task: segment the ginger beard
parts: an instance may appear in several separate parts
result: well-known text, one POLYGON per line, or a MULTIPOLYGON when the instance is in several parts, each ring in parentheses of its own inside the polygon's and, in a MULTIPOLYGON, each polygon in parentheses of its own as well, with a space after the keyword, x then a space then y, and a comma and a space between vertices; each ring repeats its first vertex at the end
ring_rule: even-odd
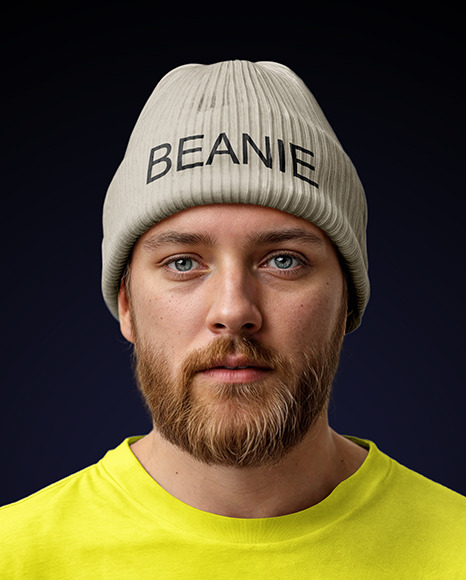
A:
POLYGON ((208 348, 190 353, 184 360, 176 377, 169 374, 170 365, 161 350, 148 345, 138 336, 137 327, 133 318, 135 365, 135 377, 153 421, 154 427, 162 437, 198 460, 207 464, 234 467, 257 467, 276 463, 301 442, 316 421, 327 409, 333 379, 338 366, 346 319, 346 305, 344 303, 330 340, 317 351, 309 348, 290 358, 266 348, 253 338, 245 336, 239 338, 221 337, 214 340, 208 348), (242 354, 259 366, 267 367, 269 376, 260 381, 248 383, 228 383, 206 384, 199 373, 216 365, 217 361, 228 354, 242 354))

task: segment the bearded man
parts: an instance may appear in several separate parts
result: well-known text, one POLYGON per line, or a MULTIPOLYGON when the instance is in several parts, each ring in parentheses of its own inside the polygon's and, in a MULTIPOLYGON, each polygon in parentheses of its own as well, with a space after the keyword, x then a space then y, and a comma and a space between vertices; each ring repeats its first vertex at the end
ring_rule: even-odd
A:
POLYGON ((344 335, 358 328, 369 297, 365 235, 367 202, 357 173, 309 90, 291 70, 278 63, 235 61, 206 65, 185 65, 162 78, 140 115, 123 160, 109 188, 104 206, 103 295, 125 338, 134 344, 135 375, 153 422, 153 430, 144 437, 130 437, 96 464, 2 510, 4 549, 1 569, 4 577, 123 578, 460 578, 466 569, 466 499, 400 465, 380 451, 373 442, 337 434, 328 423, 328 401, 344 335))

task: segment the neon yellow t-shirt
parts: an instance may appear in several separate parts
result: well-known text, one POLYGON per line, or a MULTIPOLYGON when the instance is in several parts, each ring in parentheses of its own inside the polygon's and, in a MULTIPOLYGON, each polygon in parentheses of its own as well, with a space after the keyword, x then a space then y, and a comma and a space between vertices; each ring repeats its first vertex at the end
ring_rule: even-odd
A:
POLYGON ((0 575, 2 579, 163 579, 311 579, 389 579, 466 579, 466 498, 405 468, 378 450, 373 443, 355 440, 369 447, 369 454, 360 469, 341 484, 322 502, 298 513, 274 518, 250 519, 229 518, 200 511, 181 502, 162 489, 141 466, 128 446, 137 438, 129 438, 95 464, 1 510, 0 527, 1 544, 0 575))

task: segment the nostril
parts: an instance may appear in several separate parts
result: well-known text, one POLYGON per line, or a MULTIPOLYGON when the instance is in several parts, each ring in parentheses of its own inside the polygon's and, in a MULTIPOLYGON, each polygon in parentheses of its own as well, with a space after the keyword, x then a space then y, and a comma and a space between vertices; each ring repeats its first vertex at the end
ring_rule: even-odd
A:
MULTIPOLYGON (((251 322, 247 323, 244 323, 241 328, 241 330, 252 331, 256 329, 256 324, 251 322)), ((231 329, 228 325, 220 323, 215 323, 213 326, 214 329, 219 330, 225 330, 229 328, 231 329)))
MULTIPOLYGON (((262 322, 262 317, 258 305, 256 304, 257 296, 251 296, 242 288, 228 288, 221 292, 222 288, 217 289, 209 306, 206 322, 211 331, 218 333, 238 333, 242 332, 253 333, 260 329, 262 322)), ((239 284, 239 281, 234 281, 230 284, 239 284)))

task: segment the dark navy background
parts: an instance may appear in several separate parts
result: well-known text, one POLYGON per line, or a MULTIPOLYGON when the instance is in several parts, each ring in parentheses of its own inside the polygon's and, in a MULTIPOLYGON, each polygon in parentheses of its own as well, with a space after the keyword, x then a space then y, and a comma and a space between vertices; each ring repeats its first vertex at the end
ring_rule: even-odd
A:
POLYGON ((368 234, 372 296, 361 327, 346 340, 331 407, 332 424, 338 431, 374 440, 380 448, 406 465, 462 493, 466 494, 464 347, 464 142, 465 138, 462 45, 459 16, 448 9, 448 3, 423 2, 422 12, 406 14, 400 9, 357 12, 354 3, 328 3, 325 10, 309 2, 305 12, 295 10, 274 15, 272 4, 266 17, 259 10, 250 16, 231 5, 217 5, 217 15, 198 4, 179 5, 177 14, 162 13, 148 3, 124 9, 113 3, 112 13, 30 6, 28 2, 6 12, 2 37, 7 44, 2 93, 2 187, 1 414, 2 468, 0 504, 16 500, 93 462, 127 436, 147 432, 151 426, 131 377, 130 351, 100 295, 101 210, 106 189, 120 161, 136 118, 158 80, 173 67, 189 62, 210 63, 226 59, 275 60, 290 66, 308 84, 355 164, 367 191, 370 214, 368 234))

